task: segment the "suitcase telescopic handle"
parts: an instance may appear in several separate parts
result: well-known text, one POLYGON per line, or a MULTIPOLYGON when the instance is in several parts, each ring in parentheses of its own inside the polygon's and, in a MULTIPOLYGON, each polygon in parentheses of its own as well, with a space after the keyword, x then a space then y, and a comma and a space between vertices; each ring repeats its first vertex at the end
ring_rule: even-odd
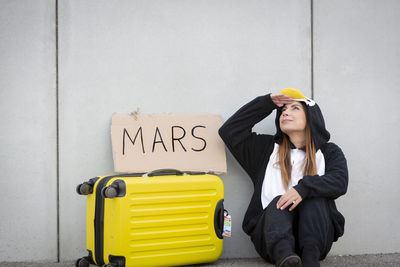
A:
POLYGON ((184 172, 174 169, 158 169, 160 170, 155 170, 144 175, 144 177, 150 177, 154 176, 173 175, 177 175, 181 176, 184 175, 184 172))

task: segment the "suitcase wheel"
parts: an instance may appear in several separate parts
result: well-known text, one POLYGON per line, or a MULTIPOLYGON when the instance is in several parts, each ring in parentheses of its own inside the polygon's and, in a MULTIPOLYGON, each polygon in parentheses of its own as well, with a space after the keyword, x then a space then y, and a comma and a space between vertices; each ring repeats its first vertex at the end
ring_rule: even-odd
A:
POLYGON ((124 181, 122 180, 114 180, 111 185, 103 188, 101 191, 101 195, 105 198, 111 198, 120 197, 124 197, 126 194, 126 185, 124 181))
POLYGON ((90 263, 86 257, 82 258, 81 258, 76 261, 75 266, 78 267, 89 267, 90 265, 90 263))
POLYGON ((76 189, 77 193, 81 195, 87 195, 92 193, 93 192, 93 188, 92 187, 89 183, 85 182, 85 183, 78 185, 76 189))
POLYGON ((101 193, 103 197, 108 198, 115 198, 118 194, 117 189, 113 187, 106 187, 102 189, 101 193))

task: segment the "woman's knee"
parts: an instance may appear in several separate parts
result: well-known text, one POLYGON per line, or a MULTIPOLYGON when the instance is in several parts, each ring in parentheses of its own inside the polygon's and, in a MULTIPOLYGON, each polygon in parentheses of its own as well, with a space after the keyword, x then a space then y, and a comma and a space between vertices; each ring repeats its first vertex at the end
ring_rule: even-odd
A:
POLYGON ((277 203, 281 197, 283 195, 279 195, 277 196, 270 202, 268 206, 270 206, 270 205, 274 207, 276 207, 277 203))
POLYGON ((328 206, 328 199, 321 197, 317 198, 311 198, 303 200, 298 207, 300 213, 309 212, 313 213, 314 215, 316 212, 319 213, 328 214, 329 211, 328 206))
POLYGON ((328 200, 327 198, 321 197, 315 197, 313 198, 307 198, 302 201, 303 204, 306 203, 309 205, 326 205, 326 203, 328 200))

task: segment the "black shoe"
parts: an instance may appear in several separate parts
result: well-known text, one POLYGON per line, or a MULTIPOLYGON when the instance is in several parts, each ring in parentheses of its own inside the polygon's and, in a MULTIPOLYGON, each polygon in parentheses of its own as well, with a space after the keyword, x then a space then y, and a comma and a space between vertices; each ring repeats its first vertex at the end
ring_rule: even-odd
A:
POLYGON ((302 263, 300 257, 297 255, 295 253, 293 240, 291 241, 285 239, 281 239, 274 247, 273 256, 275 260, 276 264, 277 267, 301 267, 302 263))
POLYGON ((290 255, 286 257, 278 264, 277 263, 277 267, 302 267, 302 263, 300 257, 296 255, 290 255))

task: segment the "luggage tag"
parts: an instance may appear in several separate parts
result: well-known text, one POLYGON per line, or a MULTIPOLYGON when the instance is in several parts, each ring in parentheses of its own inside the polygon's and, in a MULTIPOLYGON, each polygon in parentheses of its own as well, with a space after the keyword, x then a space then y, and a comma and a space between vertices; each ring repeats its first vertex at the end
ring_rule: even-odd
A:
POLYGON ((224 224, 223 233, 222 235, 227 237, 231 237, 231 215, 229 215, 228 211, 224 210, 224 224))

